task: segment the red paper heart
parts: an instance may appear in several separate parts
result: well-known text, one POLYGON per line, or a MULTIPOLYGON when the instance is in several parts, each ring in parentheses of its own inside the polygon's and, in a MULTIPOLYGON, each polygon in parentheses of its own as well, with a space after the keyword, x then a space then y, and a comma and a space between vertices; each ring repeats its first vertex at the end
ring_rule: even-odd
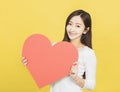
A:
POLYGON ((78 53, 76 49, 71 43, 63 41, 58 43, 53 46, 52 46, 50 41, 49 40, 49 39, 42 35, 38 34, 35 34, 27 38, 25 42, 23 47, 22 56, 26 58, 28 61, 27 67, 35 81, 39 87, 43 87, 44 86, 52 83, 55 82, 60 79, 68 75, 70 71, 71 65, 72 67, 73 62, 77 61, 78 57, 78 53))

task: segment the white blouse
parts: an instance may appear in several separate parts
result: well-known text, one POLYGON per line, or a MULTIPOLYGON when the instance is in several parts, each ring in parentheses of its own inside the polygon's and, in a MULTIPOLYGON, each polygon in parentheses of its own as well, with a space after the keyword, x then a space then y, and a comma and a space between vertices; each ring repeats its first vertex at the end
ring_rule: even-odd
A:
MULTIPOLYGON (((90 48, 86 46, 83 48, 78 50, 79 55, 78 64, 78 76, 82 78, 82 76, 84 73, 85 71, 86 80, 85 78, 85 83, 83 88, 91 90, 94 89, 96 82, 96 57, 94 51, 90 48)), ((66 76, 66 77, 52 84, 51 83, 50 92, 82 92, 82 88, 69 76, 66 76)))

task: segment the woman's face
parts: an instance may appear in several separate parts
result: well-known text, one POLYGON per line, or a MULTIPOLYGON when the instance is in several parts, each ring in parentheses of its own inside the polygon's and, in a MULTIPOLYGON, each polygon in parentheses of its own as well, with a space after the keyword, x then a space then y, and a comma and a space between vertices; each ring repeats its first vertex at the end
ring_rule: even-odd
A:
POLYGON ((75 16, 71 18, 67 26, 66 27, 67 33, 70 39, 71 40, 80 39, 82 34, 83 34, 85 27, 84 23, 83 22, 83 21, 80 16, 75 16))

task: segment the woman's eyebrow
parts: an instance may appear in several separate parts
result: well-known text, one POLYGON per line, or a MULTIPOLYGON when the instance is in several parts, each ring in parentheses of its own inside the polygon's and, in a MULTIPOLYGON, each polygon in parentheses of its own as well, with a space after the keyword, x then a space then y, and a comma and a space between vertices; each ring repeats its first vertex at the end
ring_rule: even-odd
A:
POLYGON ((77 23, 75 24, 81 25, 81 23, 77 23))

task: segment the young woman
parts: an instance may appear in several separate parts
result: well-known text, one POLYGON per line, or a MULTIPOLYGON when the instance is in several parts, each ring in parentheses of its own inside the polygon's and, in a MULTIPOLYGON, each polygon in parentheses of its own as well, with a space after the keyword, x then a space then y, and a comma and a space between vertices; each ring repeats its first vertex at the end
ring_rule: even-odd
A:
MULTIPOLYGON (((96 57, 94 51, 92 49, 92 36, 91 23, 91 19, 90 15, 86 11, 80 10, 75 10, 77 11, 73 11, 68 17, 66 21, 65 30, 65 34, 63 40, 63 41, 67 41, 71 43, 75 46, 78 51, 79 57, 78 61, 75 62, 71 68, 69 76, 67 76, 64 78, 52 84, 51 85, 50 92, 82 92, 82 89, 85 88, 89 90, 90 90, 94 89, 96 82, 96 57)), ((27 63, 27 60, 24 58, 23 57, 23 62, 26 66, 27 63)))

